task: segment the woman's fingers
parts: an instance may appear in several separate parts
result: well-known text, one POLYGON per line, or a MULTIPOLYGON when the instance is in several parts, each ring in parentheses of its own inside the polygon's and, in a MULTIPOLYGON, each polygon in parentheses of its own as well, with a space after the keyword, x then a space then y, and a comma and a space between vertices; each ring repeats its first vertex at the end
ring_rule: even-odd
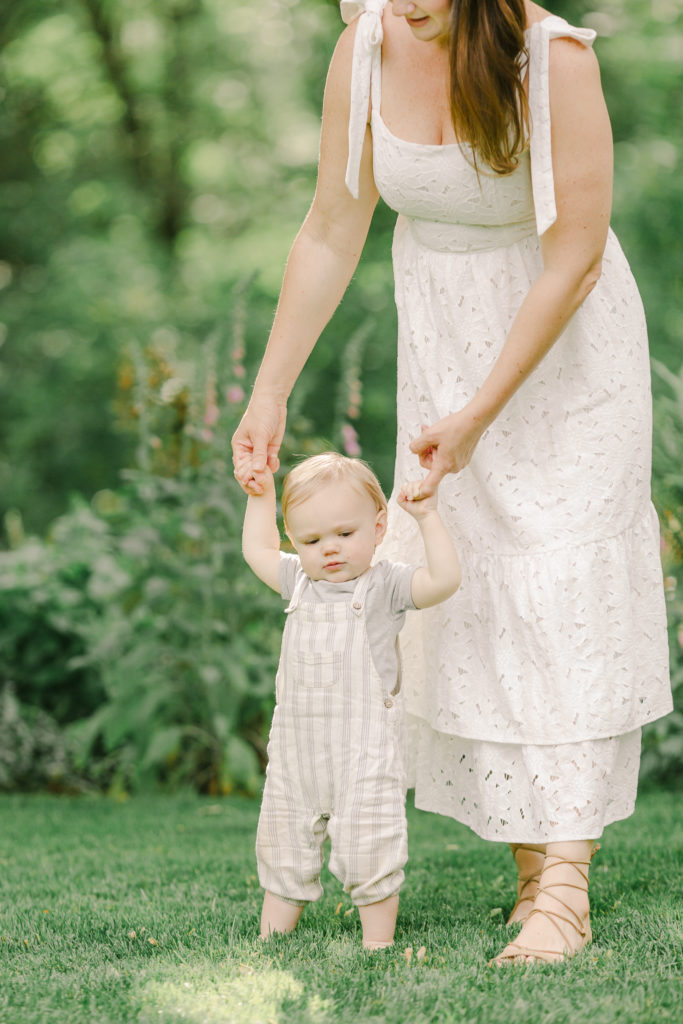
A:
POLYGON ((410 449, 414 454, 418 455, 420 464, 423 468, 430 469, 432 466, 439 449, 438 443, 432 433, 423 431, 423 434, 413 440, 409 445, 410 449))
POLYGON ((435 466, 419 484, 419 492, 422 498, 425 499, 433 496, 437 489, 446 472, 442 467, 435 466))
POLYGON ((418 437, 413 439, 409 445, 411 451, 416 454, 424 454, 438 445, 437 439, 431 431, 427 428, 423 427, 422 432, 418 437))
POLYGON ((264 491, 258 478, 263 476, 266 466, 266 450, 263 444, 260 449, 260 454, 257 458, 257 443, 253 442, 249 434, 242 435, 236 434, 232 443, 234 472, 235 478, 245 492, 249 494, 259 495, 264 491))
POLYGON ((263 494, 262 479, 267 469, 274 473, 279 469, 278 453, 284 429, 286 410, 262 403, 247 409, 232 439, 232 449, 235 478, 246 493, 263 494))
POLYGON ((267 451, 267 465, 273 474, 277 472, 280 466, 280 462, 278 454, 279 450, 279 444, 269 444, 267 451))

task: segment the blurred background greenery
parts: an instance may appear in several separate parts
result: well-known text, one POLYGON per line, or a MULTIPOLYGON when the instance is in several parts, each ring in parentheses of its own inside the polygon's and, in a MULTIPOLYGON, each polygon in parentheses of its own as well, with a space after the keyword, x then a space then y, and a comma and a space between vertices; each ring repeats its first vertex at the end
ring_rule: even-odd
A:
MULTIPOLYGON (((259 789, 280 631, 280 605, 243 568, 238 544, 244 502, 231 477, 227 446, 264 344, 289 246, 310 202, 314 185, 323 79, 340 27, 336 0, 4 0, 0 16, 0 247, 0 787, 99 788, 124 793, 146 784, 191 785, 212 793, 259 789)), ((648 778, 674 781, 683 772, 683 583, 683 448, 683 11, 678 0, 557 0, 552 10, 599 32, 596 45, 615 136, 616 171, 613 222, 641 287, 651 331, 656 417, 654 492, 660 514, 677 712, 646 730, 643 771, 648 778)), ((380 205, 358 272, 296 388, 283 461, 330 444, 354 453, 360 444, 389 488, 393 469, 395 320, 390 259, 393 213, 380 205)))

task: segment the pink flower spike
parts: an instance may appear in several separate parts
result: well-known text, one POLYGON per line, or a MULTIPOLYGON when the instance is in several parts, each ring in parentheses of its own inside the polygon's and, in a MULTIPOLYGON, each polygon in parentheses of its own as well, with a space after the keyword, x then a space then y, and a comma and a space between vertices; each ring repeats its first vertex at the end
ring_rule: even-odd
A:
POLYGON ((240 364, 235 364, 233 367, 233 373, 236 378, 242 379, 246 376, 246 372, 245 367, 240 364))
POLYGON ((204 424, 208 427, 214 426, 219 416, 219 411, 218 406, 215 404, 207 404, 204 417, 204 424))
POLYGON ((361 449, 358 440, 358 435, 354 428, 351 424, 345 423, 342 427, 342 434, 344 450, 348 456, 355 457, 361 455, 361 449))
POLYGON ((201 440, 207 443, 211 442, 214 438, 214 434, 212 430, 205 428, 200 432, 200 436, 201 440))
POLYGON ((245 395, 244 389, 239 385, 234 385, 226 390, 226 399, 229 403, 234 404, 240 403, 244 399, 245 395))

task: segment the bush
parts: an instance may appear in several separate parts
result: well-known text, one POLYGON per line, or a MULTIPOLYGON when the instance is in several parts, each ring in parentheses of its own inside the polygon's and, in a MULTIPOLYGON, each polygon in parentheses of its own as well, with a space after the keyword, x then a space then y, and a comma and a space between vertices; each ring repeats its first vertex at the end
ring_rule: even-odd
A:
POLYGON ((11 684, 7 684, 0 694, 0 791, 47 789, 58 791, 83 789, 85 783, 74 773, 73 760, 68 750, 63 732, 54 718, 38 708, 22 705, 17 699, 11 684))
POLYGON ((671 675, 675 709, 670 715, 646 728, 643 740, 642 777, 664 782, 683 777, 683 447, 683 367, 677 375, 655 360, 652 366, 663 387, 658 392, 654 405, 653 490, 662 525, 662 553, 668 611, 671 675))
MULTIPOLYGON (((145 783, 190 784, 205 792, 256 791, 260 786, 282 626, 282 601, 250 573, 241 556, 241 529, 246 498, 232 477, 228 442, 245 406, 244 328, 246 286, 235 295, 232 325, 214 332, 200 347, 200 358, 189 362, 179 357, 179 341, 171 334, 142 349, 132 344, 119 373, 118 419, 136 438, 137 468, 124 472, 120 488, 98 492, 90 503, 74 498, 69 512, 55 520, 45 541, 23 538, 18 516, 9 517, 7 533, 15 548, 0 555, 0 683, 12 680, 25 716, 40 708, 49 710, 56 725, 63 728, 81 776, 111 789, 128 791, 145 783)), ((337 436, 348 438, 359 401, 358 368, 366 326, 348 341, 348 372, 339 390, 337 436)), ((307 455, 329 446, 311 436, 310 424, 290 406, 290 427, 281 452, 285 469, 295 448, 307 455)))

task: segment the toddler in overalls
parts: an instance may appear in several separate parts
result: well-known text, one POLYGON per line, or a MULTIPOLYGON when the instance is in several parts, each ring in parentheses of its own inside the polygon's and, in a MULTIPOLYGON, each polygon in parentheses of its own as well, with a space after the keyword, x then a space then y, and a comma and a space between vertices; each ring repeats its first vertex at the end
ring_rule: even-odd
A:
POLYGON ((392 944, 407 848, 403 754, 403 713, 396 640, 407 610, 426 607, 451 597, 461 582, 458 557, 437 511, 436 496, 421 499, 418 484, 405 484, 398 503, 415 518, 424 544, 426 567, 371 561, 387 527, 387 503, 376 477, 364 462, 329 452, 303 461, 285 477, 282 496, 282 518, 297 555, 281 553, 273 478, 268 474, 263 495, 248 497, 242 546, 246 561, 260 578, 289 601, 276 684, 276 703, 268 748, 268 766, 256 843, 259 877, 265 891, 260 937, 293 930, 305 904, 321 896, 322 843, 328 834, 331 840, 330 869, 359 908, 365 948, 374 949, 392 944))

